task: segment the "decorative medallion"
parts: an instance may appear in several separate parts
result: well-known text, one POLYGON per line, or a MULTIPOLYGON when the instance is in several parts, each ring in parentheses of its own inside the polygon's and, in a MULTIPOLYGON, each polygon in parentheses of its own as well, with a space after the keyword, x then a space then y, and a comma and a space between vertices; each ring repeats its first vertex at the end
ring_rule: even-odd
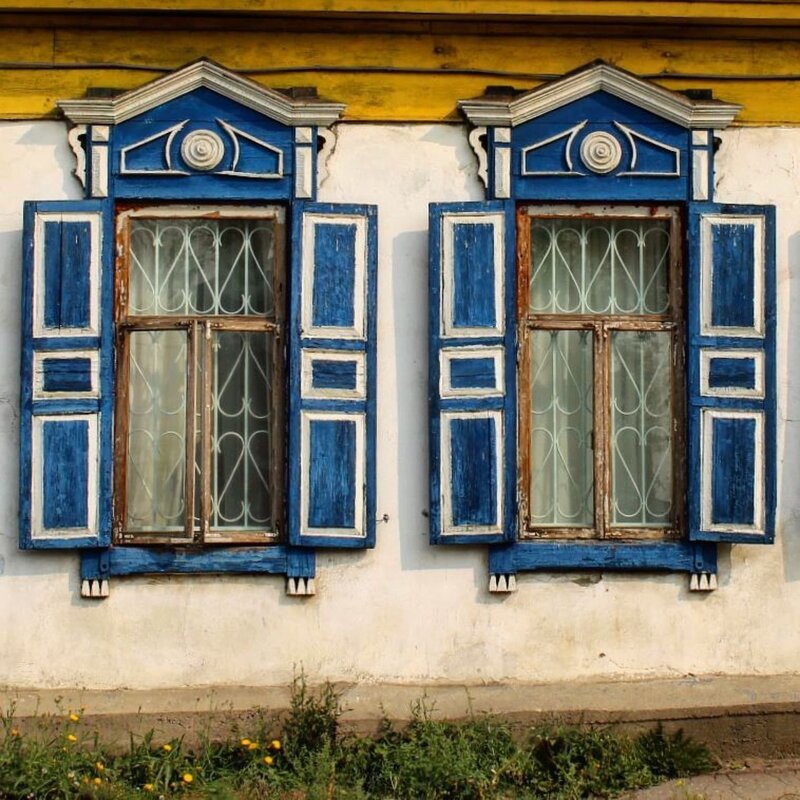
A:
POLYGON ((581 159, 587 168, 595 173, 604 174, 611 172, 619 165, 622 155, 622 150, 619 142, 613 135, 600 131, 589 134, 583 141, 580 150, 581 159))
POLYGON ((187 165, 197 170, 206 171, 213 169, 222 161, 225 148, 222 140, 215 132, 208 130, 197 130, 187 135, 181 145, 181 157, 187 165))

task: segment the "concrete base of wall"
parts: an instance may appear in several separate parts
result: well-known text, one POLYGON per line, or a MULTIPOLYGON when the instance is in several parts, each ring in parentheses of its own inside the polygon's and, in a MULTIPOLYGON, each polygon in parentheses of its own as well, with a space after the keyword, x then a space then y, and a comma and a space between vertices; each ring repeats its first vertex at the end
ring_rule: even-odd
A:
MULTIPOLYGON (((689 735, 706 743, 721 760, 747 756, 771 758, 800 755, 800 675, 737 677, 688 677, 680 679, 550 684, 443 685, 340 684, 335 687, 340 694, 343 725, 357 732, 372 732, 384 717, 400 722, 410 719, 413 704, 422 698, 436 718, 459 719, 474 714, 496 714, 508 720, 522 734, 528 725, 554 720, 595 725, 612 725, 634 730, 662 723, 669 732, 681 728, 689 735)), ((207 687, 147 690, 46 690, 0 689, 0 709, 13 708, 18 728, 33 729, 47 716, 56 724, 71 711, 82 709, 82 725, 107 741, 127 745, 129 731, 140 734, 154 728, 158 742, 184 735, 190 743, 204 732, 213 737, 229 735, 233 725, 246 734, 260 714, 273 719, 288 709, 291 695, 289 687, 207 687)))

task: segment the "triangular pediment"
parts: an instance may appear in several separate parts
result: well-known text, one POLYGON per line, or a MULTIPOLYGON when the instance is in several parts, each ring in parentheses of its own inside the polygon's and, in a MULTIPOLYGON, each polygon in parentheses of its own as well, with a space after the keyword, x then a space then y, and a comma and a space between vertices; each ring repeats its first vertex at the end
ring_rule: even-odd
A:
POLYGON ((343 104, 321 100, 315 97, 293 98, 228 70, 210 60, 202 59, 143 86, 110 98, 89 98, 59 101, 58 105, 69 120, 76 124, 115 125, 158 107, 193 90, 204 87, 287 126, 329 126, 340 118, 346 108, 343 104))
POLYGON ((603 91, 635 106, 686 128, 725 128, 741 109, 739 105, 711 99, 692 99, 681 93, 669 90, 604 62, 594 62, 586 66, 523 94, 512 97, 491 95, 459 102, 459 106, 470 122, 477 126, 516 126, 599 91, 603 91))

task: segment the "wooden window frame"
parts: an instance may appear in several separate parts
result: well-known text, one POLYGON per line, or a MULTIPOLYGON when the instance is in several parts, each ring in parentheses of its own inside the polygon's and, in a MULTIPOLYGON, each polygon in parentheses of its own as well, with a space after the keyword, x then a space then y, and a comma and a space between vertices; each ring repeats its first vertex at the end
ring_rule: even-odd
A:
POLYGON ((286 208, 276 205, 254 207, 211 205, 185 206, 154 205, 150 206, 118 206, 116 219, 115 310, 116 393, 114 447, 114 510, 113 543, 119 545, 149 545, 183 546, 275 544, 285 539, 285 387, 286 225, 286 208), (173 531, 133 532, 125 530, 128 456, 128 399, 130 336, 137 330, 187 330, 186 437, 185 465, 194 464, 196 456, 197 345, 200 337, 210 339, 212 331, 273 333, 272 451, 272 509, 273 531, 236 530, 214 531, 210 529, 212 453, 211 348, 206 348, 201 391, 202 405, 201 486, 196 486, 194 467, 185 469, 185 500, 186 516, 183 534, 178 535, 173 531), (273 219, 275 224, 273 289, 275 311, 274 320, 248 315, 133 316, 128 314, 131 221, 135 219, 273 219), (197 491, 200 495, 200 526, 195 530, 195 505, 197 491))
POLYGON ((607 205, 555 206, 525 204, 517 208, 517 316, 519 349, 518 370, 518 417, 519 455, 518 490, 521 539, 558 539, 671 540, 684 538, 686 529, 685 515, 686 459, 685 426, 685 330, 683 272, 684 247, 680 209, 676 207, 607 205), (529 310, 531 261, 530 244, 530 223, 530 219, 664 219, 670 222, 669 309, 664 315, 537 314, 529 310), (594 527, 532 526, 530 519, 532 460, 531 419, 532 388, 531 380, 532 330, 591 330, 593 334, 593 471, 594 527), (671 331, 673 519, 670 527, 611 527, 611 488, 610 393, 611 353, 609 333, 614 330, 633 331, 671 331))

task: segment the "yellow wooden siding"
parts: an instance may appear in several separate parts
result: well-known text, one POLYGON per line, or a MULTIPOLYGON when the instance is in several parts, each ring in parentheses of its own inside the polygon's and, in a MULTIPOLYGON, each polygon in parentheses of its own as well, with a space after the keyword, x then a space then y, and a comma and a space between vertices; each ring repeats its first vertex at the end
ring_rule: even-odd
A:
POLYGON ((355 121, 430 121, 457 118, 456 101, 481 94, 487 84, 510 84, 522 89, 538 85, 546 75, 558 75, 598 58, 654 79, 669 89, 712 88, 716 97, 744 105, 740 121, 745 124, 800 124, 800 44, 792 41, 734 39, 636 38, 591 36, 484 35, 443 33, 332 32, 271 30, 245 31, 59 27, 0 29, 0 118, 34 118, 56 114, 56 99, 82 97, 89 87, 124 89, 136 87, 198 57, 209 57, 268 86, 315 85, 322 96, 348 104, 346 118, 355 121))

